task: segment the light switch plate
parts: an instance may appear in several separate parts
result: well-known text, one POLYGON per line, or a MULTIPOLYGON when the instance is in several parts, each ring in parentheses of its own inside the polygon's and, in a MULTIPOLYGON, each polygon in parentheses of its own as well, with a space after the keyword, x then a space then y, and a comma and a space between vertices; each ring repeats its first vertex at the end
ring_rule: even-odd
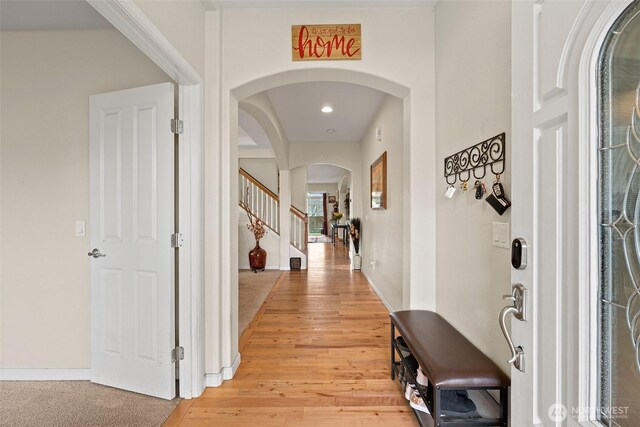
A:
POLYGON ((492 245, 498 247, 510 249, 510 224, 508 223, 493 222, 492 245))
POLYGON ((78 237, 84 237, 86 234, 86 223, 85 221, 77 220, 75 224, 75 236, 78 237))

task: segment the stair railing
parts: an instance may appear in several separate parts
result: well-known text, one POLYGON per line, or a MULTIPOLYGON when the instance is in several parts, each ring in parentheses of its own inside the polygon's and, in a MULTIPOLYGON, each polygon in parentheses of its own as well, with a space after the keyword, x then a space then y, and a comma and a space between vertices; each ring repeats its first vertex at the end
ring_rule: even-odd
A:
MULTIPOLYGON (((245 202, 250 211, 264 223, 269 228, 280 235, 279 196, 274 193, 243 169, 241 167, 239 170, 239 202, 245 202)), ((289 222, 290 228, 290 244, 301 251, 306 254, 308 238, 308 214, 291 205, 289 222)))
POLYGON ((241 199, 247 195, 246 200, 248 207, 254 215, 258 217, 269 228, 278 234, 280 229, 279 206, 279 197, 256 179, 240 167, 239 174, 240 174, 239 185, 239 196, 241 199))
POLYGON ((301 211, 293 206, 290 206, 290 243, 302 252, 306 254, 308 239, 308 214, 301 211))

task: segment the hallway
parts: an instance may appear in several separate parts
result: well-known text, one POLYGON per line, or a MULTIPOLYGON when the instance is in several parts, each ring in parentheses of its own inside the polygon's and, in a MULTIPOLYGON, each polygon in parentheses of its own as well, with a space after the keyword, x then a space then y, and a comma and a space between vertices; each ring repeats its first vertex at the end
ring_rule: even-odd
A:
POLYGON ((207 388, 201 397, 191 400, 183 400, 164 426, 202 426, 207 425, 238 426, 245 425, 314 426, 417 425, 414 415, 397 384, 389 379, 389 321, 386 309, 361 273, 350 271, 346 247, 341 245, 309 244, 309 271, 284 273, 240 341, 242 362, 233 380, 225 382, 220 388, 207 388))

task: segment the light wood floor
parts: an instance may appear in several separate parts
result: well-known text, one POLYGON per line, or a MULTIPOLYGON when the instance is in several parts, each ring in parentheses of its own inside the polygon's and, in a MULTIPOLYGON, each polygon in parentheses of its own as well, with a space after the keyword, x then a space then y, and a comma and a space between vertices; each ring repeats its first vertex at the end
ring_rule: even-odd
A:
POLYGON ((207 388, 200 398, 182 401, 164 426, 355 426, 416 426, 417 422, 398 384, 389 380, 389 320, 387 311, 360 272, 350 272, 344 245, 309 244, 309 271, 284 273, 240 341, 241 364, 234 378, 217 388, 207 388))

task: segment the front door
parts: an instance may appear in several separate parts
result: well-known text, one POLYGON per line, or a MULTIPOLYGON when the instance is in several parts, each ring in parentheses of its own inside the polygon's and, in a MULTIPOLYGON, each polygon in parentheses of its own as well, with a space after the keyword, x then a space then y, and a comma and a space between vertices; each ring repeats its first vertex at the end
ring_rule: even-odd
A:
POLYGON ((172 360, 172 350, 175 346, 174 285, 174 250, 171 246, 171 236, 174 231, 174 136, 171 130, 171 120, 174 116, 174 86, 170 83, 156 85, 97 95, 90 97, 90 255, 92 356, 91 360, 92 382, 167 399, 176 397, 175 364, 172 360))
POLYGON ((512 2, 512 207, 512 236, 523 239, 527 246, 527 265, 522 269, 512 269, 512 282, 521 284, 527 289, 526 320, 511 319, 511 332, 514 344, 522 348, 524 362, 519 370, 512 364, 511 426, 556 426, 579 425, 582 393, 588 393, 589 386, 580 381, 580 370, 589 354, 578 351, 585 345, 579 323, 580 309, 580 283, 589 286, 580 275, 580 264, 584 256, 583 236, 579 235, 583 215, 580 196, 579 161, 581 154, 577 132, 577 109, 578 71, 566 78, 567 60, 580 25, 579 17, 588 2, 553 0, 544 1, 527 0, 512 2))
MULTIPOLYGON (((632 236, 635 225, 620 215, 624 191, 619 191, 629 179, 629 172, 639 164, 635 158, 617 170, 609 157, 613 155, 623 158, 627 151, 623 144, 616 148, 596 142, 598 130, 606 124, 595 112, 598 104, 597 61, 606 34, 629 1, 601 1, 525 0, 512 3, 512 139, 512 236, 523 238, 528 245, 526 269, 512 269, 512 281, 527 287, 526 320, 511 319, 511 335, 515 345, 521 347, 524 354, 524 368, 512 367, 511 426, 590 426, 609 421, 605 413, 613 402, 606 381, 608 362, 602 348, 611 348, 611 342, 603 342, 613 325, 625 319, 617 311, 624 307, 619 301, 611 301, 602 291, 602 279, 610 278, 612 268, 621 276, 623 263, 620 242, 611 242, 622 235, 632 236), (607 318, 606 313, 617 312, 617 319, 607 318), (600 187, 603 183, 609 186, 607 192, 600 187), (611 302, 622 306, 613 308, 611 302)), ((630 363, 625 368, 627 381, 637 374, 637 368, 630 363)), ((638 425, 637 420, 626 424, 621 418, 610 425, 638 425)), ((617 391, 617 398, 634 390, 628 387, 617 391)), ((638 344, 636 338, 625 336, 626 340, 638 344)), ((633 106, 624 112, 630 119, 633 106)))

